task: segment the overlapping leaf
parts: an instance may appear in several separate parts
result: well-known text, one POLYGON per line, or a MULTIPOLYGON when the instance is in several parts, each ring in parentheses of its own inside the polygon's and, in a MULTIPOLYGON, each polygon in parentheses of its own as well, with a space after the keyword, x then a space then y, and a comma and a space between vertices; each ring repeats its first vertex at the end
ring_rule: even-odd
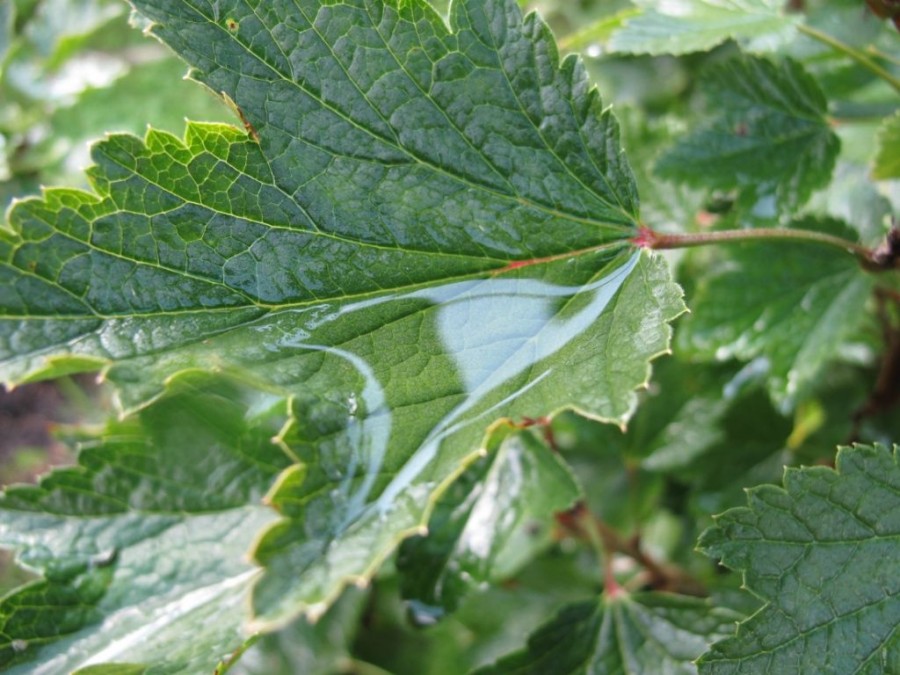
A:
POLYGON ((147 409, 138 418, 107 428, 102 442, 81 452, 79 466, 50 473, 38 486, 9 487, 0 499, 0 545, 17 549, 19 561, 45 577, 0 599, 0 664, 17 673, 60 673, 105 663, 125 663, 164 666, 168 672, 211 672, 217 662, 247 640, 241 626, 251 582, 258 572, 245 558, 257 531, 276 517, 259 500, 289 459, 270 439, 283 419, 287 407, 258 393, 251 399, 226 381, 180 377, 176 386, 182 391, 147 409))
POLYGON ((657 168, 661 175, 694 185, 720 189, 738 188, 749 191, 758 199, 772 196, 781 208, 796 208, 807 200, 814 189, 824 186, 829 180, 839 148, 839 141, 826 120, 827 103, 824 95, 816 82, 799 63, 789 59, 777 63, 761 57, 741 56, 711 68, 703 80, 709 111, 709 121, 679 141, 660 158, 657 168))
POLYGON ((352 659, 350 649, 360 625, 361 617, 366 609, 367 593, 355 588, 349 588, 333 605, 326 614, 313 624, 302 618, 278 632, 260 637, 253 645, 228 672, 241 675, 333 675, 347 670, 352 659))
MULTIPOLYGON (((342 401, 321 401, 306 394, 297 399, 296 416, 300 422, 286 431, 284 440, 307 465, 320 467, 301 483, 286 477, 270 498, 291 520, 262 540, 257 557, 275 573, 257 585, 257 612, 278 621, 300 603, 326 601, 338 579, 368 576, 380 560, 377 553, 388 551, 401 533, 418 531, 430 494, 458 471, 458 462, 480 443, 485 424, 496 416, 533 417, 567 400, 596 411, 610 404, 605 386, 596 383, 618 378, 627 371, 646 373, 646 364, 632 359, 633 340, 651 337, 629 310, 632 302, 644 302, 648 288, 659 288, 667 273, 660 263, 641 269, 622 268, 595 287, 580 287, 575 295, 556 296, 561 287, 518 278, 509 288, 495 280, 464 286, 453 300, 427 312, 408 315, 414 297, 392 309, 391 332, 376 332, 349 345, 360 351, 298 357, 279 366, 318 368, 306 384, 313 392, 321 386, 318 373, 326 372, 332 385, 344 358, 360 358, 364 364, 376 353, 397 355, 435 344, 465 350, 464 362, 439 354, 423 368, 421 357, 397 365, 389 382, 377 371, 365 388, 349 371, 343 390, 352 393, 342 401), (535 334, 508 334, 513 315, 535 334), (385 405, 402 395, 406 405, 385 405), (304 421, 315 410, 316 427, 304 421), (558 308, 548 327, 540 317, 547 317, 558 308), (296 569, 311 570, 298 580, 296 569), (609 348, 620 343, 623 351, 609 348)), ((663 316, 669 301, 649 307, 663 316)), ((577 270, 580 262, 565 266, 566 273, 577 270)))
POLYGON ((833 673, 884 673, 896 671, 900 660, 900 584, 894 563, 899 557, 897 538, 900 527, 900 469, 897 462, 898 450, 876 445, 840 449, 834 470, 824 467, 786 470, 784 489, 768 486, 749 491, 749 507, 734 509, 720 516, 716 527, 706 532, 699 542, 709 555, 722 559, 726 565, 744 571, 746 586, 769 604, 739 626, 737 635, 714 645, 700 660, 701 673, 768 672, 833 673))
POLYGON ((478 675, 499 675, 509 673, 543 675, 574 675, 580 673, 696 673, 694 661, 709 644, 730 631, 739 615, 728 609, 714 609, 704 600, 689 597, 655 593, 623 594, 616 597, 584 602, 567 607, 554 619, 529 637, 527 648, 501 660, 494 665, 476 671, 478 675))
POLYGON ((618 145, 616 125, 574 57, 560 63, 548 29, 534 16, 523 18, 512 0, 462 1, 453 8, 450 30, 424 2, 271 2, 263 7, 241 0, 212 3, 140 0, 135 5, 158 25, 152 30, 195 67, 192 76, 235 101, 248 133, 221 125, 189 124, 184 141, 154 130, 143 140, 117 134, 95 147, 91 178, 97 194, 49 189, 43 199, 23 202, 10 212, 11 232, 0 232, 0 272, 4 318, 0 323, 0 373, 11 382, 97 367, 116 385, 125 408, 139 407, 162 393, 164 380, 187 368, 225 370, 292 399, 291 419, 278 438, 298 463, 283 474, 267 498, 285 517, 260 540, 254 556, 267 568, 254 593, 255 629, 281 626, 302 611, 320 615, 349 580, 366 581, 399 540, 424 526, 433 496, 471 459, 489 423, 499 417, 539 416, 572 404, 599 418, 622 421, 634 406, 633 388, 647 380, 648 360, 668 347, 667 321, 683 310, 664 264, 629 247, 638 211, 633 179, 618 145))
POLYGON ((776 44, 791 37, 796 19, 784 13, 784 3, 774 0, 677 0, 661 3, 650 0, 636 0, 643 11, 636 18, 628 19, 625 26, 614 34, 610 42, 610 49, 626 53, 679 54, 708 50, 730 39, 762 46, 776 44))
POLYGON ((571 507, 581 495, 580 487, 569 469, 546 444, 529 432, 512 433, 499 429, 490 442, 489 455, 465 472, 438 501, 429 523, 427 536, 409 539, 402 545, 397 562, 398 571, 403 575, 401 589, 416 618, 423 623, 430 623, 455 610, 461 598, 469 591, 508 579, 533 556, 548 544, 555 514, 571 507))
MULTIPOLYGON (((791 408, 865 317, 865 303, 872 286, 872 279, 862 272, 854 259, 828 249, 807 244, 796 245, 774 242, 735 247, 719 258, 696 292, 695 312, 679 336, 684 352, 710 359, 736 358, 746 360, 762 357, 768 370, 769 391, 782 407, 791 408)), ((833 220, 806 220, 795 223, 796 227, 820 231, 850 239, 854 236, 844 224, 833 220)))

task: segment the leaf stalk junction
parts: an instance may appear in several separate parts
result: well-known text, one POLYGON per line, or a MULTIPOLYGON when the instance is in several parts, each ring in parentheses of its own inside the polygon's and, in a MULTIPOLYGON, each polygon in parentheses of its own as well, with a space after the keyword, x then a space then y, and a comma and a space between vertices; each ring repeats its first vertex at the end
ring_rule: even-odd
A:
POLYGON ((802 229, 774 228, 762 228, 727 230, 693 233, 659 233, 646 226, 640 226, 638 234, 631 240, 637 247, 655 250, 686 248, 710 245, 754 241, 789 240, 824 245, 838 248, 855 256, 864 269, 875 272, 894 270, 900 269, 900 227, 894 223, 881 244, 874 248, 869 248, 851 241, 825 233, 802 229))

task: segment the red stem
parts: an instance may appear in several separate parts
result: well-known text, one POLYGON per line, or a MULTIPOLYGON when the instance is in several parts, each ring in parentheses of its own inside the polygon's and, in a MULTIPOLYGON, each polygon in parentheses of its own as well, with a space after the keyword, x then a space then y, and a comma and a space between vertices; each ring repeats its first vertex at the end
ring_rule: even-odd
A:
POLYGON ((757 240, 768 241, 782 239, 825 245, 838 248, 854 255, 865 268, 872 271, 883 271, 900 267, 900 251, 895 244, 898 239, 893 228, 886 238, 885 244, 874 250, 841 238, 824 233, 809 230, 780 228, 764 228, 712 231, 713 232, 667 234, 657 232, 643 225, 631 242, 638 247, 656 250, 684 248, 727 243, 738 243, 757 240), (885 245, 892 250, 885 252, 885 245))

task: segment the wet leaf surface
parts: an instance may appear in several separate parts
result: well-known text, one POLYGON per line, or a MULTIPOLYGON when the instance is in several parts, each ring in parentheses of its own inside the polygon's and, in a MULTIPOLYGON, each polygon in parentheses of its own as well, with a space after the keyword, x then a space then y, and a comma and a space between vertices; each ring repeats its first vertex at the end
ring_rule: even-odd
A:
POLYGON ((670 321, 684 309, 664 263, 630 245, 639 213, 634 181, 618 143, 618 127, 574 57, 560 61, 550 33, 535 15, 525 19, 512 1, 458 2, 447 25, 424 3, 268 3, 264 10, 241 0, 205 2, 136 2, 158 36, 191 64, 193 77, 230 100, 245 129, 190 122, 183 140, 152 129, 144 140, 116 134, 94 147, 93 193, 59 189, 16 205, 0 238, 3 317, 0 321, 0 373, 5 381, 18 382, 97 368, 115 388, 125 412, 165 399, 174 377, 199 370, 225 373, 250 389, 290 401, 286 421, 276 438, 289 461, 265 498, 283 517, 255 540, 254 560, 266 568, 253 587, 251 630, 274 630, 304 613, 319 617, 349 582, 365 583, 403 538, 422 530, 435 498, 477 454, 489 425, 499 418, 539 417, 571 406, 599 419, 622 423, 635 407, 634 389, 648 380, 649 360, 667 350, 670 321))

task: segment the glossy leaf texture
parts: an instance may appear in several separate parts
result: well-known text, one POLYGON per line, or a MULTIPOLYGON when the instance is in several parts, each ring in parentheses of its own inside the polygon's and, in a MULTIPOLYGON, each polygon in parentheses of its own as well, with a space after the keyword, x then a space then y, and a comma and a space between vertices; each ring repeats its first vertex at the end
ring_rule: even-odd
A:
MULTIPOLYGON (((854 258, 820 246, 779 241, 735 246, 719 255, 696 290, 692 316, 685 322, 678 338, 684 354, 711 360, 737 359, 747 361, 758 358, 757 368, 766 372, 769 392, 781 408, 789 409, 807 393, 813 382, 863 322, 866 316, 865 303, 872 289, 872 278, 861 270, 854 258)), ((844 223, 830 219, 806 219, 792 224, 796 228, 812 230, 853 240, 855 236, 844 223)))
MULTIPOLYGON (((619 379, 627 371, 636 382, 647 375, 646 359, 634 359, 635 336, 641 342, 655 333, 644 328, 648 309, 659 318, 680 307, 676 296, 647 298, 648 289, 664 289, 667 272, 659 260, 639 266, 635 258, 630 265, 588 273, 584 285, 568 288, 531 279, 494 280, 450 287, 452 300, 410 315, 410 309, 429 305, 417 294, 384 307, 391 313, 369 316, 391 329, 371 332, 342 348, 341 353, 302 354, 293 364, 279 363, 280 369, 302 367, 329 379, 320 386, 318 375, 307 379, 307 391, 295 398, 297 423, 285 430, 283 441, 305 465, 317 467, 300 482, 286 475, 271 494, 271 501, 289 519, 262 540, 256 557, 274 573, 263 578, 254 597, 264 626, 290 616, 298 605, 327 602, 341 578, 367 578, 401 535, 419 532, 430 509, 429 496, 451 480, 482 442, 485 426, 496 417, 524 418, 559 408, 562 400, 595 413, 611 405, 623 405, 623 414, 633 404, 631 391, 612 396, 600 382, 619 379), (322 386, 334 387, 335 375, 348 365, 363 368, 375 353, 396 358, 392 373, 375 361, 372 370, 344 372, 346 399, 326 400, 312 396, 322 386), (438 350, 445 344, 464 349, 465 359, 456 360, 438 350), (418 351, 424 347, 436 354, 428 363, 418 351), (512 327, 529 331, 519 334, 507 332, 512 327), (298 579, 296 570, 308 571, 298 579)), ((589 259, 546 267, 545 273, 574 272, 589 259)), ((666 330, 661 330, 652 351, 664 348, 666 330)))
POLYGON ((492 666, 477 670, 474 675, 500 675, 509 673, 543 675, 573 675, 585 673, 669 673, 686 675, 698 672, 693 662, 709 644, 730 631, 740 615, 730 610, 712 607, 707 601, 691 597, 649 592, 632 594, 623 593, 615 597, 588 601, 566 607, 555 618, 529 637, 526 649, 504 658, 492 666))
POLYGON ((702 81, 707 105, 707 121, 680 140, 660 157, 657 167, 659 175, 693 185, 716 189, 740 189, 753 195, 756 199, 773 198, 780 209, 796 209, 808 200, 813 190, 825 186, 831 176, 840 145, 826 118, 827 101, 818 84, 798 62, 788 59, 777 62, 765 58, 743 55, 711 67, 702 81))
POLYGON ((617 52, 648 54, 685 54, 712 49, 728 40, 734 40, 752 47, 767 47, 789 39, 794 33, 795 18, 784 12, 784 3, 774 0, 677 0, 661 3, 650 0, 637 0, 636 4, 643 10, 637 17, 627 19, 624 27, 613 33, 609 48, 617 52))
POLYGON ((897 462, 897 447, 859 446, 839 450, 834 469, 819 467, 786 470, 783 487, 765 486, 749 491, 749 507, 727 511, 701 539, 700 546, 707 554, 744 573, 746 587, 768 603, 762 610, 739 625, 737 635, 716 644, 700 660, 700 673, 796 672, 801 673, 884 673, 896 671, 900 658, 897 628, 900 623, 900 585, 896 574, 898 519, 900 512, 900 469, 897 462))
POLYGON ((125 663, 167 668, 166 672, 211 672, 218 661, 243 644, 242 620, 252 580, 259 572, 246 559, 256 533, 276 517, 260 500, 269 485, 290 460, 270 439, 288 410, 282 401, 240 389, 221 379, 195 375, 178 377, 173 394, 129 421, 112 423, 96 444, 81 451, 78 466, 52 472, 36 486, 9 486, 0 499, 0 544, 18 551, 18 561, 44 577, 0 599, 0 664, 14 673, 78 672, 92 665, 125 663))
POLYGON ((900 178, 900 113, 896 113, 882 122, 878 134, 878 147, 872 170, 872 176, 877 180, 883 180, 900 178))
POLYGON ((401 590, 415 620, 426 625, 455 610, 466 593, 506 580, 551 542, 555 514, 571 508, 582 495, 580 486, 568 467, 543 440, 530 431, 517 431, 507 427, 496 430, 488 444, 488 455, 464 472, 437 502, 429 522, 427 536, 408 539, 401 547, 396 565, 401 575, 401 590))
POLYGON ((284 517, 259 540, 254 558, 267 568, 253 594, 253 630, 274 630, 302 612, 320 616, 348 582, 366 582, 401 539, 424 528, 434 498, 476 455, 488 426, 498 418, 538 417, 571 406, 595 417, 621 423, 635 406, 634 388, 647 381, 650 359, 668 349, 669 321, 684 310, 664 263, 631 247, 638 207, 633 178, 618 144, 618 129, 575 57, 559 61, 551 34, 535 15, 523 18, 512 0, 467 1, 455 5, 448 28, 425 2, 272 2, 261 8, 241 0, 209 2, 139 1, 138 10, 157 23, 151 30, 193 66, 192 76, 233 102, 247 129, 191 122, 183 140, 152 130, 144 140, 117 134, 95 146, 90 175, 96 194, 60 189, 17 205, 10 213, 11 232, 0 232, 0 282, 4 287, 0 342, 3 379, 14 382, 99 367, 128 411, 162 395, 165 380, 186 369, 221 370, 290 400, 290 419, 277 438, 296 464, 280 476, 267 499, 284 517))

